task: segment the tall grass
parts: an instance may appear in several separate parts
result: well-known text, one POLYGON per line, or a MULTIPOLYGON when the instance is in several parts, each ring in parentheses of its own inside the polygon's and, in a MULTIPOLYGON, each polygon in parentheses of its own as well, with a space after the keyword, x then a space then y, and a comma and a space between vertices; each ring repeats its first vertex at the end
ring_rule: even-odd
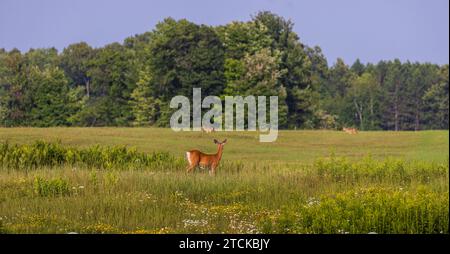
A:
POLYGON ((367 233, 449 233, 449 164, 392 159, 377 160, 367 157, 357 162, 334 156, 317 160, 313 165, 275 163, 231 162, 223 161, 216 176, 212 177, 200 169, 193 174, 186 174, 184 160, 162 153, 144 154, 125 147, 100 147, 74 148, 55 143, 38 142, 31 145, 1 145, 0 196, 0 233, 65 233, 73 231, 83 233, 367 233))
POLYGON ((448 168, 448 164, 430 162, 410 161, 409 162, 401 159, 390 158, 380 161, 374 160, 369 156, 364 158, 360 161, 352 162, 345 158, 332 155, 331 157, 318 159, 314 164, 314 172, 323 178, 330 178, 334 181, 340 181, 348 184, 357 183, 362 179, 368 179, 372 182, 384 183, 388 182, 392 184, 399 185, 409 184, 412 181, 417 181, 423 183, 429 183, 431 180, 442 177, 448 177, 449 172, 448 168))
POLYGON ((53 167, 68 166, 107 169, 128 169, 151 168, 156 169, 162 166, 166 169, 176 166, 180 161, 175 159, 173 156, 166 152, 155 152, 148 154, 138 152, 133 148, 130 149, 125 146, 92 146, 88 148, 82 148, 68 147, 64 146, 59 143, 50 143, 42 141, 37 141, 31 144, 16 145, 11 145, 7 142, 0 144, 0 167, 4 169, 23 170, 35 169, 45 167, 53 167))

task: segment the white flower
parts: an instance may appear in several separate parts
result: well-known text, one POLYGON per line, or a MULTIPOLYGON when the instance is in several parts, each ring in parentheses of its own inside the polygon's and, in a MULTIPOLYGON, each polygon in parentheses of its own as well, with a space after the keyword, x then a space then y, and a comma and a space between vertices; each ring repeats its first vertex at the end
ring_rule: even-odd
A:
POLYGON ((187 219, 183 220, 183 221, 185 229, 186 227, 195 226, 193 227, 200 226, 205 226, 209 223, 208 222, 207 220, 196 220, 187 219))
POLYGON ((305 206, 310 207, 315 205, 319 205, 320 203, 321 202, 313 197, 310 197, 307 201, 307 205, 305 206))

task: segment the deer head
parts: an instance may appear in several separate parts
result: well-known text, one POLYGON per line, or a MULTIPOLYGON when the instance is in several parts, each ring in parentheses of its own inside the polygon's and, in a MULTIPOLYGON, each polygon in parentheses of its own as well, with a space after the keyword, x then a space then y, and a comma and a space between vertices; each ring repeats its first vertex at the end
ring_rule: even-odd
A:
POLYGON ((219 145, 223 145, 222 146, 226 144, 227 140, 226 138, 224 141, 220 142, 218 140, 214 139, 214 143, 219 145))

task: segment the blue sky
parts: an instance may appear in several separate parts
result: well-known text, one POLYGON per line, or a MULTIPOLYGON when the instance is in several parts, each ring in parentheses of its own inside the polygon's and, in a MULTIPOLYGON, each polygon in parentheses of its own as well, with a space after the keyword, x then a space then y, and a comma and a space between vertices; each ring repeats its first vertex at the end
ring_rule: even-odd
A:
POLYGON ((184 18, 197 23, 212 25, 222 25, 234 20, 246 21, 259 10, 269 10, 295 22, 294 30, 299 34, 301 41, 311 46, 320 45, 330 64, 334 63, 337 57, 341 57, 348 63, 352 63, 358 57, 365 63, 398 58, 403 61, 407 60, 442 64, 449 63, 449 0, 266 0, 193 0, 189 1, 177 0, 59 0, 0 0, 0 47, 9 50, 15 47, 23 51, 33 48, 54 46, 60 50, 72 43, 85 41, 96 48, 112 42, 122 42, 126 37, 153 29, 156 23, 169 16, 177 19, 184 18))

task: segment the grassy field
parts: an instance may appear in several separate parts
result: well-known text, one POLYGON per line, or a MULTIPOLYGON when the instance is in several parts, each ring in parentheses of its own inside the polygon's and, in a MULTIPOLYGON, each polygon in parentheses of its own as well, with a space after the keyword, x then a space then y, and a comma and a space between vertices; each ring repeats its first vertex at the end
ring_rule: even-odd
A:
POLYGON ((267 233, 449 233, 449 131, 403 132, 364 132, 354 135, 330 131, 281 131, 276 143, 267 144, 259 143, 257 133, 219 133, 207 134, 187 132, 175 133, 167 129, 139 128, 12 128, 0 130, 0 232, 7 233, 267 233), (184 151, 193 148, 215 153, 213 138, 228 138, 219 172, 214 178, 200 170, 190 176, 185 173, 184 151), (128 149, 120 147, 106 148, 107 146, 126 145, 128 149), (53 143, 34 143, 37 139, 53 143))
POLYGON ((85 147, 97 144, 102 145, 125 145, 137 148, 141 152, 166 151, 178 157, 183 157, 186 151, 194 148, 209 152, 216 152, 216 147, 213 143, 213 138, 222 139, 227 138, 228 140, 223 157, 224 160, 237 160, 245 162, 284 162, 311 163, 317 159, 331 154, 357 160, 368 155, 380 159, 391 157, 413 160, 444 162, 448 160, 449 154, 449 131, 395 132, 361 132, 357 135, 349 135, 343 132, 333 131, 280 131, 277 141, 273 143, 259 143, 259 133, 253 132, 218 132, 209 134, 198 132, 174 132, 170 129, 154 128, 0 128, 0 142, 8 141, 12 143, 28 143, 38 140, 55 141, 60 140, 62 144, 85 147))

